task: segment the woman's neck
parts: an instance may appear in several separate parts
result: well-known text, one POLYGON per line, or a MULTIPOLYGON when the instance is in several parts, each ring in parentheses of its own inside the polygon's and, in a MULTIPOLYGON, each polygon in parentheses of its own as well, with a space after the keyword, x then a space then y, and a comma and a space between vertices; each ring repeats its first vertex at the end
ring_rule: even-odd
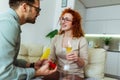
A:
POLYGON ((73 35, 72 36, 72 31, 65 31, 64 36, 65 37, 72 37, 73 35))

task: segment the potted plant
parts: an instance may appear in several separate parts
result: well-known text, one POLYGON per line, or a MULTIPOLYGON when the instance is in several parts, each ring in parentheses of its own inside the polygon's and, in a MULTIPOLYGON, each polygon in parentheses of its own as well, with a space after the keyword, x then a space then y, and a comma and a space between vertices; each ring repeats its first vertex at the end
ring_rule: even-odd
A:
POLYGON ((50 38, 51 40, 57 33, 58 35, 58 30, 56 29, 52 31, 47 34, 46 37, 50 38))
POLYGON ((51 42, 51 40, 57 33, 58 35, 58 30, 56 29, 51 31, 44 37, 46 37, 50 39, 50 41, 48 45, 49 46, 51 42))
POLYGON ((104 49, 108 50, 109 49, 109 45, 111 40, 111 37, 105 37, 103 38, 104 44, 104 49))

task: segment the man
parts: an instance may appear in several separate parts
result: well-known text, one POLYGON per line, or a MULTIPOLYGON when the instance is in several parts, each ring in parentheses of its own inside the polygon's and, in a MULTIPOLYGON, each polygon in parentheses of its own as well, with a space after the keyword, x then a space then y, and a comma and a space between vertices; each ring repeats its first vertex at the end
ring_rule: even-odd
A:
POLYGON ((0 14, 0 80, 30 80, 31 78, 43 75, 47 75, 52 73, 56 71, 57 68, 56 68, 53 70, 49 70, 49 63, 47 63, 43 65, 44 61, 38 61, 35 63, 33 63, 31 64, 21 60, 17 60, 18 53, 20 45, 20 34, 21 32, 20 25, 27 23, 35 23, 35 21, 38 15, 39 15, 39 11, 42 10, 38 7, 40 6, 40 1, 38 0, 9 0, 10 9, 6 12, 2 14, 0 14))

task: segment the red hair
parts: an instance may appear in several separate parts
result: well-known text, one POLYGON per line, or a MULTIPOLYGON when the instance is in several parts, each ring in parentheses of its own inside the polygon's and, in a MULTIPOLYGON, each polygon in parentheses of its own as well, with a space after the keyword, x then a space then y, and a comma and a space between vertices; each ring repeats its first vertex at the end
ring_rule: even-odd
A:
MULTIPOLYGON (((70 13, 73 17, 72 25, 73 25, 72 31, 73 35, 73 37, 77 37, 77 38, 85 35, 84 34, 84 33, 82 29, 81 23, 81 19, 82 19, 79 13, 76 11, 69 8, 68 8, 64 10, 61 15, 60 17, 61 19, 63 15, 67 13, 70 13)), ((64 32, 64 30, 63 32, 60 28, 59 34, 63 34, 64 32)))

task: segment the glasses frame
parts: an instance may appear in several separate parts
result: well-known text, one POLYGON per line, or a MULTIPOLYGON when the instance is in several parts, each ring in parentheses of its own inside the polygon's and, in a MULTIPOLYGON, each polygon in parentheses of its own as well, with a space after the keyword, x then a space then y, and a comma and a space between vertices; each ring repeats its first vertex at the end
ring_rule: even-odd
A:
POLYGON ((41 10, 42 9, 31 4, 27 3, 29 6, 34 7, 37 13, 39 13, 41 10))
POLYGON ((60 21, 69 22, 71 22, 74 21, 67 18, 62 17, 61 16, 60 21))

